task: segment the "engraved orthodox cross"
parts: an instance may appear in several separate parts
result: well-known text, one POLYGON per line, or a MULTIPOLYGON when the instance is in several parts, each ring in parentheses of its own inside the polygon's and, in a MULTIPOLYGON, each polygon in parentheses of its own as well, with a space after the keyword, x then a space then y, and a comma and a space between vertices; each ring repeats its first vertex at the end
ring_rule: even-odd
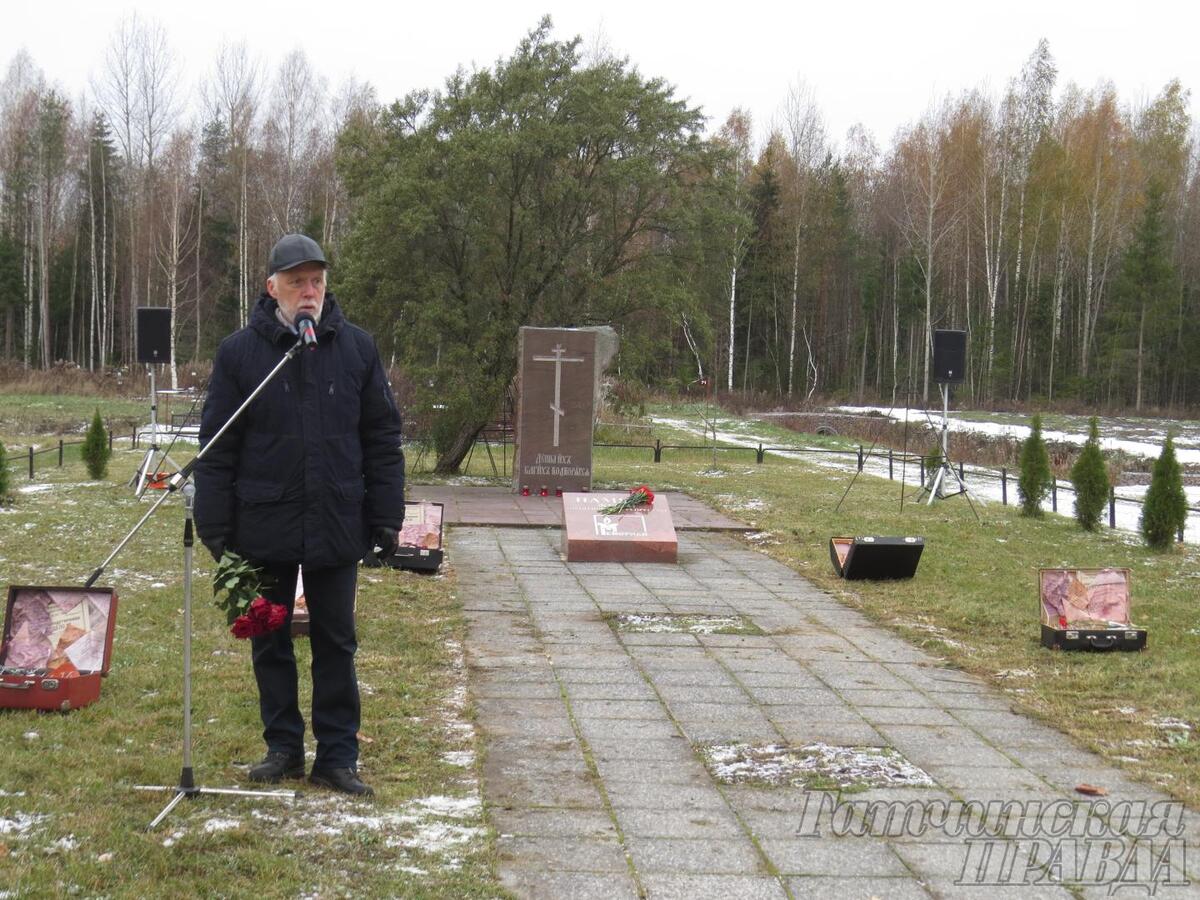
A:
POLYGON ((584 362, 584 358, 571 358, 563 355, 566 351, 561 344, 556 344, 551 352, 553 356, 532 356, 533 361, 555 362, 555 381, 554 402, 549 406, 554 415, 553 424, 553 447, 559 447, 560 420, 565 414, 561 404, 561 388, 562 364, 566 362, 573 363, 584 362))

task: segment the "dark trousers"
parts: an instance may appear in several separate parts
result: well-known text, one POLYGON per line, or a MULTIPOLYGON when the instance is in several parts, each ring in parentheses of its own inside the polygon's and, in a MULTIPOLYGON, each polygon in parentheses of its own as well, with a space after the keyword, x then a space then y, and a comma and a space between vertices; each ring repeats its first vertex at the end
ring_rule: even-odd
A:
MULTIPOLYGON (((312 699, 312 729, 317 742, 315 766, 323 768, 356 767, 358 756, 357 734, 360 723, 360 702, 354 660, 357 644, 354 615, 357 563, 347 565, 303 572, 304 592, 310 616, 312 699)), ((273 633, 252 639, 253 667, 258 687, 264 739, 269 750, 296 755, 303 754, 305 725, 299 706, 297 668, 290 628, 298 566, 266 564, 262 572, 272 583, 263 593, 270 601, 288 606, 288 623, 273 633)))

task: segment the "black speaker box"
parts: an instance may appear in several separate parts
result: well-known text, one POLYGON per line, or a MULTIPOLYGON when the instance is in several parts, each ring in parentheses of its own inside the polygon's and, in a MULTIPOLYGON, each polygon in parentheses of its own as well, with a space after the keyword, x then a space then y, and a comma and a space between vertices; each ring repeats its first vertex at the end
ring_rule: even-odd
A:
POLYGON ((842 578, 853 580, 908 579, 915 574, 924 546, 924 537, 893 537, 866 536, 862 537, 832 537, 829 546, 831 560, 835 569, 842 578))
POLYGON ((166 307, 138 307, 137 311, 136 324, 136 349, 137 361, 141 363, 165 363, 170 361, 171 309, 166 307))
POLYGON ((933 359, 934 381, 938 383, 961 383, 965 380, 967 333, 963 330, 937 329, 933 335, 933 359))

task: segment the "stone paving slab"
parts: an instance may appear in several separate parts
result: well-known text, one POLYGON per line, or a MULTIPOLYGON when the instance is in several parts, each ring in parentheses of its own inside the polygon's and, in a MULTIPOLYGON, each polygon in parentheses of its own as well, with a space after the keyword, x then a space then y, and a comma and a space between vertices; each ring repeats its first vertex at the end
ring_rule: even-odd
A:
MULTIPOLYGON (((1051 833, 1055 810, 1102 825, 1097 840, 1120 840, 1133 849, 1136 832, 1106 817, 1115 804, 1165 802, 1162 792, 1137 784, 1051 728, 1013 712, 1005 694, 902 641, 814 588, 804 578, 725 534, 691 530, 680 535, 678 565, 565 564, 558 553, 559 530, 458 526, 447 537, 467 620, 470 687, 484 744, 483 796, 499 838, 497 867, 502 884, 520 897, 779 898, 824 897, 1091 897, 1109 891, 1094 871, 1053 879, 1042 864, 1050 847, 1077 854, 1080 838, 1051 833), (929 787, 875 787, 848 793, 717 781, 703 763, 706 746, 743 742, 800 746, 818 743, 895 748, 933 780, 929 787), (763 635, 626 632, 617 627, 612 613, 682 610, 747 617, 763 635), (1073 792, 1084 781, 1107 787, 1110 796, 1097 800, 1073 792)), ((1185 812, 1182 833, 1149 837, 1191 841, 1192 860, 1179 851, 1121 888, 1120 895, 1155 893, 1169 898, 1200 897, 1194 869, 1200 818, 1185 812)))

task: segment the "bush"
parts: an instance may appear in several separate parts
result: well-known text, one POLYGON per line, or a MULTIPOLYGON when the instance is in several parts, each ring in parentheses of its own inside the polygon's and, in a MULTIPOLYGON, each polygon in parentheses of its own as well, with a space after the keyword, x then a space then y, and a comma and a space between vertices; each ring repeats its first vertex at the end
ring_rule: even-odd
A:
POLYGON ((1161 452, 1153 468, 1151 481, 1144 503, 1140 524, 1142 535, 1149 546, 1161 550, 1170 547, 1176 535, 1184 526, 1187 515, 1187 498, 1183 487, 1181 470, 1175 455, 1172 434, 1168 433, 1161 452))
POLYGON ((1053 481, 1048 452, 1042 436, 1042 424, 1040 414, 1035 414, 1032 419, 1030 435, 1023 443, 1020 455, 1020 474, 1018 482, 1018 492, 1021 502, 1023 516, 1041 517, 1042 513, 1041 505, 1050 491, 1053 481))
POLYGON ((1071 469, 1070 478, 1075 490, 1075 517, 1084 530, 1093 531, 1098 528, 1111 491, 1107 468, 1099 445, 1098 418, 1094 416, 1089 420, 1089 436, 1080 454, 1071 469))
POLYGON ((81 454, 90 476, 94 480, 100 480, 106 476, 108 462, 111 456, 107 436, 98 408, 97 408, 83 444, 81 454))
POLYGON ((8 465, 7 452, 2 442, 0 442, 0 504, 7 502, 11 495, 11 475, 8 465))

